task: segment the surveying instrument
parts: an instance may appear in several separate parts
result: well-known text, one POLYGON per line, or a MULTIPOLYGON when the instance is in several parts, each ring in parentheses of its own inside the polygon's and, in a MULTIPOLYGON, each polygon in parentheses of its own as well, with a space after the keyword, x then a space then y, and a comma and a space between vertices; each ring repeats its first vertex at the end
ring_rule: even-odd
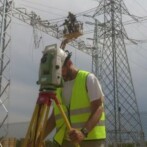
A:
MULTIPOLYGON (((56 44, 51 45, 47 46, 43 52, 43 55, 41 59, 39 71, 39 79, 36 83, 40 85, 39 94, 34 111, 32 117, 26 136, 22 145, 22 147, 45 147, 45 144, 43 140, 44 139, 45 131, 47 123, 49 112, 52 101, 56 102, 55 103, 58 107, 64 120, 68 130, 71 130, 71 127, 66 115, 61 106, 59 101, 56 96, 55 92, 57 88, 62 87, 63 82, 62 77, 62 67, 66 59, 69 55, 68 52, 65 52, 64 49, 67 43, 75 39, 81 35, 82 35, 81 23, 79 24, 78 22, 78 28, 75 32, 64 34, 64 39, 61 44, 60 48, 58 48, 56 44)), ((77 144, 75 144, 75 147, 81 147, 77 144)))

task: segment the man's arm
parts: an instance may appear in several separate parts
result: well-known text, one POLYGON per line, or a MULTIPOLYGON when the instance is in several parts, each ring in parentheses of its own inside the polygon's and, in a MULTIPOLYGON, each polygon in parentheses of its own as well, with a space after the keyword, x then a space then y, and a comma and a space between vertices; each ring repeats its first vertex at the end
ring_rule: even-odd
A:
POLYGON ((96 100, 95 100, 91 102, 91 114, 89 118, 84 127, 85 128, 89 131, 87 132, 89 132, 96 126, 100 119, 103 111, 102 103, 102 99, 101 98, 96 100))
POLYGON ((49 118, 47 122, 45 131, 44 135, 44 139, 48 136, 55 127, 55 118, 53 110, 52 113, 49 118))
POLYGON ((101 86, 98 80, 94 74, 89 74, 87 78, 87 85, 86 83, 87 90, 91 103, 90 102, 91 106, 91 114, 89 118, 84 127, 86 128, 89 133, 95 126, 96 126, 100 119, 103 111, 103 107, 102 104, 104 100, 104 96, 103 92, 101 88, 101 86))
MULTIPOLYGON (((95 100, 91 102, 91 114, 87 122, 85 123, 84 128, 86 128, 88 132, 88 133, 96 126, 99 121, 103 111, 103 107, 101 106, 102 104, 102 98, 95 100)), ((85 137, 83 133, 80 131, 76 129, 72 128, 70 132, 69 131, 69 136, 72 141, 74 142, 78 142, 78 143, 82 141, 85 137)))

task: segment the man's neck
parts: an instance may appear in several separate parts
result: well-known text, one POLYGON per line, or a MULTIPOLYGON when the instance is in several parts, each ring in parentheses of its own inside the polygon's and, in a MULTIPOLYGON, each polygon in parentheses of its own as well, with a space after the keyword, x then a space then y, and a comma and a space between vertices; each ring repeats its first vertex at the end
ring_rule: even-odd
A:
POLYGON ((77 75, 79 70, 75 68, 72 72, 72 75, 71 80, 75 79, 77 75))
POLYGON ((74 67, 70 69, 70 72, 68 76, 69 78, 65 81, 70 81, 75 79, 79 70, 76 68, 74 67))

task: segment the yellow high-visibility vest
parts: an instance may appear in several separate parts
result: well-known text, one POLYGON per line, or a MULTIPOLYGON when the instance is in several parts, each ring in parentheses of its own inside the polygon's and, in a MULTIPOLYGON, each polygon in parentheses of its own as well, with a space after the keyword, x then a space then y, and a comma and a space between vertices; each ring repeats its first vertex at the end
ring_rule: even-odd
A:
MULTIPOLYGON (((74 82, 71 99, 70 102, 70 110, 67 110, 66 106, 62 103, 62 90, 60 87, 57 91, 57 97, 59 100, 65 112, 66 113, 71 125, 71 127, 76 128, 80 130, 87 121, 91 113, 90 108, 90 101, 87 93, 86 86, 86 80, 87 76, 89 73, 85 71, 80 70, 77 75, 74 82)), ((66 129, 66 127, 63 119, 56 105, 54 105, 54 110, 56 121, 56 133, 54 139, 60 144, 62 144, 63 139, 65 135, 66 129)), ((99 122, 98 123, 92 130, 85 139, 86 140, 100 139, 104 139, 106 138, 105 123, 105 113, 103 112, 99 122)))

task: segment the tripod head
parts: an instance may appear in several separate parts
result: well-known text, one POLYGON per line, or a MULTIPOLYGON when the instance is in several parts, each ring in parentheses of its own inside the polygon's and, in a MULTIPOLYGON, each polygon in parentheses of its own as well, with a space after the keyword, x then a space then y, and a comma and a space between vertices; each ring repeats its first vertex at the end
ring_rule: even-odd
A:
POLYGON ((63 80, 62 77, 62 67, 66 58, 67 58, 68 54, 60 48, 57 48, 57 44, 52 44, 54 45, 50 45, 46 46, 43 52, 43 55, 41 59, 39 71, 39 79, 36 83, 40 85, 40 91, 55 91, 57 87, 62 87, 63 80))

